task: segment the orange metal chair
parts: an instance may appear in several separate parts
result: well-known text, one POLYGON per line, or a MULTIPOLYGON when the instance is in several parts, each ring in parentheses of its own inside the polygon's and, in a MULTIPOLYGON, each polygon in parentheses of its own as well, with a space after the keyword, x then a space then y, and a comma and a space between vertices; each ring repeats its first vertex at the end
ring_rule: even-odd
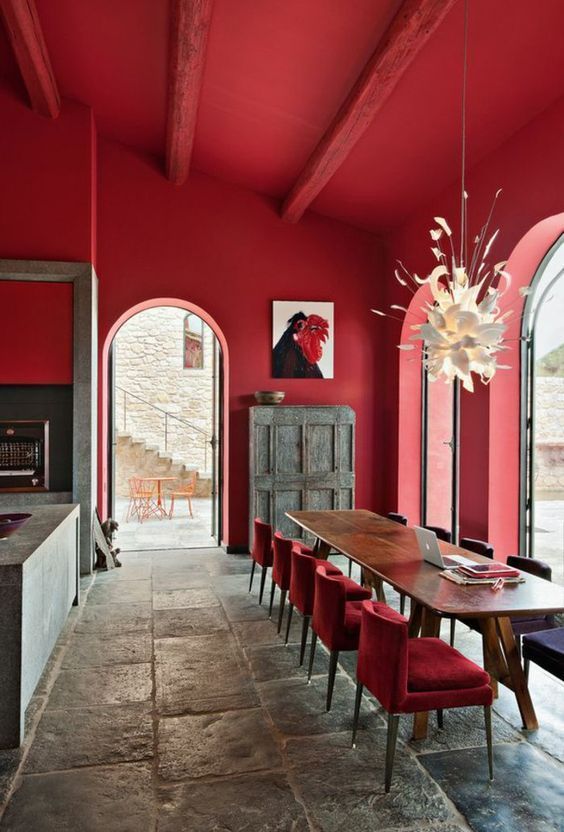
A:
POLYGON ((136 516, 140 524, 154 513, 154 484, 147 483, 138 477, 132 477, 128 480, 130 500, 126 517, 126 523, 134 516, 136 516))
POLYGON ((194 496, 196 487, 197 472, 193 470, 190 474, 190 479, 184 482, 181 487, 175 489, 169 492, 170 502, 169 518, 173 517, 175 501, 175 497, 179 499, 184 498, 187 500, 190 518, 193 518, 192 503, 192 497, 194 496))

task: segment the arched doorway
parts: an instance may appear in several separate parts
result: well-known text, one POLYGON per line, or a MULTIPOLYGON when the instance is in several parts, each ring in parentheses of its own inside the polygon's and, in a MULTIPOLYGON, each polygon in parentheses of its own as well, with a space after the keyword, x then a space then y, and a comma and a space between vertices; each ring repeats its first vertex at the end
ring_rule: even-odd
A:
POLYGON ((225 467, 227 432, 223 417, 227 391, 227 350, 224 337, 216 324, 205 311, 185 301, 163 298, 141 303, 124 313, 112 327, 105 341, 102 359, 102 440, 106 447, 102 467, 106 513, 120 522, 119 545, 125 550, 196 548, 220 544, 225 536, 226 502, 225 467))
POLYGON ((523 345, 521 370, 523 378, 521 412, 522 451, 521 522, 522 549, 529 555, 549 562, 553 570, 553 579, 564 581, 564 330, 561 323, 564 318, 564 237, 562 235, 544 258, 532 281, 525 305, 522 326, 523 345))

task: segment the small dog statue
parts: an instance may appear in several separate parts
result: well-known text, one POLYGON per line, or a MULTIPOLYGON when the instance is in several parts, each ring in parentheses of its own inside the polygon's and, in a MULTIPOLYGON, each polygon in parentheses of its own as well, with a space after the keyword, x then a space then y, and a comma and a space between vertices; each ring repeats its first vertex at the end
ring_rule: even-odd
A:
MULTIPOLYGON (((121 567, 121 563, 117 557, 121 550, 113 547, 113 536, 118 531, 119 523, 110 517, 101 524, 101 528, 109 549, 113 557, 114 563, 116 567, 121 567)), ((95 568, 102 569, 107 569, 106 557, 102 550, 96 545, 96 550, 97 558, 95 568)))

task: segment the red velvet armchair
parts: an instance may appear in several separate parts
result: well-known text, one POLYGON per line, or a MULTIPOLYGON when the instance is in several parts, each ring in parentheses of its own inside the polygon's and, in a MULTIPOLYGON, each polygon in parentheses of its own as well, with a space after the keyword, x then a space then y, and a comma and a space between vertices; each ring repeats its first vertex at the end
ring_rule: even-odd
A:
POLYGON ((493 694, 488 673, 438 638, 408 638, 408 623, 406 618, 385 605, 363 602, 362 607, 362 618, 357 669, 357 686, 352 737, 353 748, 355 744, 362 694, 364 686, 372 693, 388 713, 388 726, 385 773, 385 792, 390 790, 398 727, 400 715, 432 710, 437 710, 440 728, 442 725, 442 711, 446 708, 484 706, 490 780, 493 779, 493 759, 491 713, 493 694))
POLYGON ((371 597, 371 590, 362 587, 344 576, 328 574, 325 565, 318 565, 315 574, 315 584, 312 626, 312 634, 308 675, 308 683, 311 679, 317 641, 318 637, 330 652, 330 658, 326 707, 330 711, 339 652, 358 649, 362 603, 371 597))
POLYGON ((313 613, 315 590, 315 571, 318 566, 322 566, 328 575, 335 575, 343 577, 349 597, 353 598, 355 593, 360 591, 359 598, 365 598, 365 591, 357 584, 349 578, 344 578, 340 569, 326 560, 320 559, 303 552, 299 544, 294 544, 291 555, 291 571, 289 597, 289 607, 285 643, 288 643, 292 615, 294 607, 303 615, 300 657, 300 667, 303 663, 310 620, 313 613))
POLYGON ((272 540, 272 526, 255 517, 254 524, 254 533, 253 544, 251 552, 252 564, 249 587, 251 593, 254 574, 257 563, 262 568, 259 598, 259 603, 261 605, 263 596, 267 570, 273 563, 272 540))
POLYGON ((290 587, 291 570, 292 566, 291 560, 293 547, 297 548, 306 555, 313 556, 313 550, 304 544, 292 540, 284 537, 280 532, 275 532, 273 542, 273 561, 271 591, 270 595, 269 616, 271 618, 276 587, 278 586, 281 592, 280 606, 278 619, 277 632, 280 633, 287 594, 290 587))

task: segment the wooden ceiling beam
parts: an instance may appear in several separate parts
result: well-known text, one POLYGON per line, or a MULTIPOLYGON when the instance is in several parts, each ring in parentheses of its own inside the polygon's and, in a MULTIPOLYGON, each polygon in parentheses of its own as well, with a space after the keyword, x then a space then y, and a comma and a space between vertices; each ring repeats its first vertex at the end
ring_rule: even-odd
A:
POLYGON ((34 0, 0 0, 0 7, 5 23, 7 32, 22 76, 29 95, 31 106, 34 112, 54 119, 60 114, 60 98, 34 0))
POLYGON ((166 176, 176 184, 184 183, 189 171, 196 126, 197 115, 205 64, 207 43, 212 14, 213 0, 172 0, 172 14, 169 68, 167 134, 166 143, 166 176))
POLYGON ((458 0, 404 0, 382 39, 318 144, 313 151, 297 180, 282 205, 281 214, 284 220, 296 223, 305 211, 336 172, 371 123, 377 113, 393 91, 403 74, 458 0))

